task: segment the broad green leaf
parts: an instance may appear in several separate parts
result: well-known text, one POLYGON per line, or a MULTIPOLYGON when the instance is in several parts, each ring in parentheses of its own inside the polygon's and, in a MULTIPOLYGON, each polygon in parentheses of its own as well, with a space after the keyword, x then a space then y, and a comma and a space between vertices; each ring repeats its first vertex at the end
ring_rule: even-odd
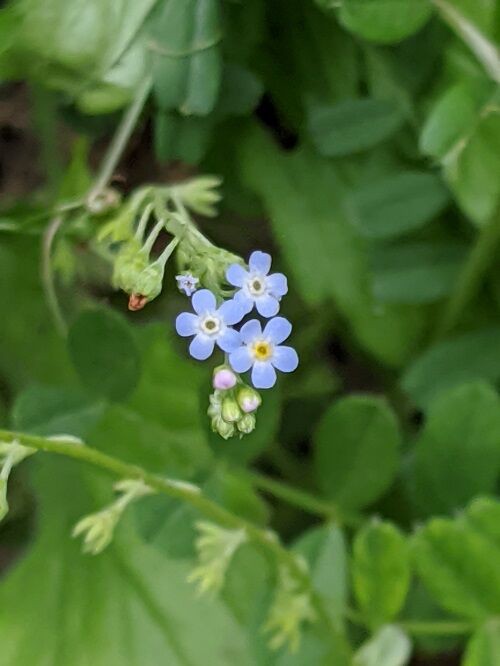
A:
POLYGON ((406 242, 400 242, 385 246, 375 246, 372 255, 373 277, 373 293, 377 300, 387 303, 414 304, 435 302, 451 293, 466 256, 466 246, 452 242, 406 242))
POLYGON ((438 101, 428 117, 421 136, 421 146, 423 151, 439 159, 443 167, 443 173, 463 210, 478 224, 485 223, 494 214, 500 195, 500 186, 495 175, 500 167, 499 149, 500 143, 500 104, 498 92, 482 80, 471 82, 466 80, 448 89, 438 101))
POLYGON ((372 628, 376 628, 395 619, 404 605, 410 582, 410 562, 408 545, 402 533, 391 523, 375 520, 365 526, 355 537, 353 547, 352 573, 355 596, 361 610, 372 628))
POLYGON ((403 630, 396 626, 388 625, 381 628, 365 643, 361 646, 355 654, 353 659, 352 666, 405 666, 410 660, 412 648, 410 640, 403 630))
POLYGON ((480 497, 473 500, 466 509, 466 516, 468 524, 474 529, 486 537, 496 546, 500 549, 500 504, 497 500, 486 497, 480 497))
POLYGON ((185 117, 174 111, 158 111, 155 115, 154 136, 155 153, 159 161, 164 162, 180 160, 188 164, 198 164, 204 156, 211 140, 215 124, 211 118, 192 116, 185 117))
POLYGON ((439 396, 429 408, 425 425, 415 445, 412 470, 413 476, 412 485, 413 497, 420 511, 427 515, 434 513, 446 513, 463 506, 476 495, 494 492, 500 469, 500 401, 495 390, 484 383, 470 383, 451 390, 439 396))
POLYGON ((121 315, 110 310, 92 309, 83 312, 72 325, 68 338, 68 349, 75 368, 84 386, 95 395, 117 400, 124 400, 136 386, 140 376, 140 357, 138 348, 130 328, 121 315))
POLYGON ((153 325, 135 331, 135 343, 142 351, 142 371, 139 384, 126 403, 109 407, 98 425, 89 438, 89 443, 111 454, 161 473, 167 472, 173 476, 183 479, 190 478, 208 466, 211 456, 204 430, 199 400, 201 384, 207 380, 203 370, 194 363, 183 359, 174 349, 172 343, 165 334, 164 325, 153 325))
POLYGON ((81 554, 81 544, 70 537, 71 526, 83 515, 99 507, 103 496, 90 493, 88 489, 95 487, 95 478, 86 476, 71 462, 44 458, 40 463, 37 484, 41 500, 38 534, 32 547, 0 584, 0 630, 2 637, 2 663, 20 666, 108 666, 126 664, 132 666, 157 666, 164 663, 174 666, 238 663, 247 666, 252 664, 242 631, 225 607, 218 601, 197 597, 195 589, 185 582, 190 567, 183 563, 169 561, 154 549, 138 542, 127 526, 126 518, 118 527, 113 543, 101 555, 93 557, 81 554))
POLYGON ((492 543, 490 539, 474 529, 463 519, 454 520, 435 518, 417 532, 413 540, 414 557, 417 571, 435 601, 446 610, 461 617, 477 620, 485 620, 490 616, 500 613, 500 572, 497 565, 500 554, 500 549, 492 543))
POLYGON ((430 347, 408 367, 401 380, 403 389, 407 392, 416 404, 424 408, 428 407, 439 394, 447 389, 470 381, 482 379, 495 382, 500 376, 500 328, 491 327, 464 334, 430 347))
POLYGON ((310 568, 313 585, 317 592, 323 599, 334 622, 340 627, 348 597, 347 557, 345 538, 341 529, 334 525, 324 527, 314 528, 302 535, 293 548, 306 558, 310 568))
POLYGON ((74 389, 66 389, 43 386, 32 386, 18 396, 12 411, 13 426, 16 430, 49 436, 69 434, 84 439, 101 417, 105 407, 102 401, 97 401, 86 394, 74 389))
POLYGON ((403 117, 400 109, 390 101, 366 98, 360 99, 344 100, 335 105, 311 104, 309 108, 308 119, 308 127, 313 143, 320 154, 327 156, 340 157, 372 148, 393 135, 401 126, 403 122, 403 117))
POLYGON ((500 663, 500 619, 491 619, 478 629, 468 643, 462 663, 462 666, 491 666, 500 663))
POLYGON ((221 67, 219 49, 219 42, 221 38, 220 11, 219 0, 161 0, 156 6, 149 25, 151 36, 150 47, 153 57, 154 92, 162 110, 178 110, 185 115, 207 115, 213 108, 217 99, 221 77, 221 67))
POLYGON ((325 495, 342 506, 350 508, 360 508, 373 502, 387 490, 393 480, 398 462, 398 449, 400 442, 400 434, 395 416, 385 401, 379 398, 367 396, 351 396, 338 401, 329 408, 323 417, 315 434, 314 441, 314 460, 316 476, 319 486, 325 495))
POLYGON ((339 18, 341 22, 345 27, 363 38, 380 43, 391 43, 400 41, 414 33, 424 25, 433 12, 431 4, 420 0, 344 0, 340 6, 339 18))
POLYGON ((382 239, 397 237, 420 228, 437 216, 447 204, 449 197, 439 178, 429 173, 419 172, 403 172, 366 185, 354 191, 349 199, 352 221, 359 233, 368 238, 382 239))
POLYGON ((344 200, 347 190, 334 165, 304 149, 283 156, 262 134, 254 132, 245 140, 241 157, 241 167, 245 183, 261 197, 269 214, 275 235, 285 256, 292 279, 291 288, 299 292, 307 305, 329 307, 328 300, 333 299, 339 311, 348 321, 356 337, 365 348, 385 363, 397 365, 407 356, 417 343, 424 323, 421 311, 390 307, 378 308, 369 291, 369 266, 363 242, 355 233, 344 212, 344 200))

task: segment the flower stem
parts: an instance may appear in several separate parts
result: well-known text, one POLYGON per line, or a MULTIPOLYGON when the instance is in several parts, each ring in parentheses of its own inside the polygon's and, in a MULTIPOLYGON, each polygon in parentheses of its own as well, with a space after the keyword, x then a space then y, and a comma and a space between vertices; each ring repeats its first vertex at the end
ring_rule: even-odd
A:
POLYGON ((309 592, 318 618, 330 636, 337 633, 337 628, 333 626, 327 611, 321 598, 313 588, 309 574, 289 551, 281 545, 275 534, 268 530, 260 528, 236 515, 204 496, 197 486, 152 474, 135 465, 127 463, 71 439, 65 440, 61 438, 55 439, 4 430, 0 430, 0 440, 8 443, 16 441, 22 445, 41 451, 61 455, 84 462, 109 472, 121 478, 140 480, 149 487, 172 498, 183 501, 192 506, 209 519, 229 529, 244 529, 249 539, 275 557, 278 562, 288 567, 290 571, 304 586, 309 592))
POLYGON ((41 258, 41 277, 47 303, 58 331, 62 337, 66 337, 67 333, 67 325, 60 306, 55 285, 52 263, 52 250, 54 241, 57 234, 64 221, 63 215, 58 215, 51 220, 44 231, 43 238, 41 258))
MULTIPOLYGON (((475 624, 465 621, 441 620, 431 621, 403 620, 396 623, 406 632, 415 636, 446 636, 461 635, 471 633, 475 630, 475 624)), ((345 617, 355 625, 362 626, 366 625, 365 619, 361 613, 351 608, 347 608, 344 613, 345 617)))
POLYGON ((455 288, 446 306, 435 330, 435 340, 441 340, 453 329, 458 322, 463 311, 473 298, 481 285, 482 281, 494 258, 500 239, 500 207, 493 217, 480 231, 476 242, 457 280, 455 288))
POLYGON ((100 194, 109 182, 126 146, 136 125, 145 103, 149 95, 152 85, 152 79, 148 77, 141 84, 133 101, 124 114, 121 122, 110 144, 87 198, 91 199, 100 194))
POLYGON ((363 521, 360 515, 344 513, 339 507, 332 503, 323 500, 305 491, 293 487, 281 481, 266 476, 254 471, 243 470, 238 472, 243 474, 256 487, 290 504, 300 508, 309 513, 320 516, 328 520, 353 526, 357 526, 363 521))

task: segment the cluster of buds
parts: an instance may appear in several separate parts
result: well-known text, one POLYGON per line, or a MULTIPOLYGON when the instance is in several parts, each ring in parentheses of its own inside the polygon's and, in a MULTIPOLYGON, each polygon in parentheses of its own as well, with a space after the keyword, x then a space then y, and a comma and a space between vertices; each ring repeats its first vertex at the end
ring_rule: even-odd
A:
POLYGON ((208 415, 211 419, 212 430, 227 439, 239 434, 240 437, 253 431, 256 424, 255 413, 261 403, 261 397, 257 391, 243 382, 228 366, 222 365, 215 369, 213 375, 213 383, 214 391, 209 398, 210 404, 208 411, 208 415))

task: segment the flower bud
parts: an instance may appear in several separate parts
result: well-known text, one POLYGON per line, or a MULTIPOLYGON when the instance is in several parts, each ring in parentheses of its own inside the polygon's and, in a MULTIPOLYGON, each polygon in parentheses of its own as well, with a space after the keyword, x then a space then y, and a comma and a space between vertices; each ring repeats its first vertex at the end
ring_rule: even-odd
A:
POLYGON ((237 424, 237 427, 240 433, 245 434, 249 434, 255 429, 256 423, 256 419, 254 415, 247 413, 241 417, 237 424))
POLYGON ((212 430, 226 440, 234 436, 236 431, 235 427, 233 423, 228 423, 219 416, 213 416, 211 423, 212 430))
POLYGON ((242 414, 237 402, 231 397, 228 397, 223 400, 222 404, 221 413, 223 420, 229 423, 235 423, 240 420, 242 414))
POLYGON ((236 385, 237 381, 236 376, 232 370, 226 366, 220 366, 214 370, 213 379, 213 387, 218 390, 227 390, 232 388, 236 385))
POLYGON ((255 390, 248 386, 244 386, 238 390, 237 396, 237 400, 240 407, 242 411, 248 414, 257 410, 260 405, 262 401, 259 393, 255 390))
POLYGON ((217 189, 221 184, 221 179, 216 176, 203 176, 178 184, 173 188, 187 206, 197 213, 209 217, 213 217, 217 215, 216 204, 220 201, 221 196, 217 189))

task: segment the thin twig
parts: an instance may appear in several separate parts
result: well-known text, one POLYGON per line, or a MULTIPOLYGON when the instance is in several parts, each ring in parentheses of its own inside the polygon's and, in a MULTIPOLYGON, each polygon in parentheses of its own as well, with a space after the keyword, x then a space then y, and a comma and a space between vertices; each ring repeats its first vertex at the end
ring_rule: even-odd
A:
POLYGON ((50 221, 45 230, 43 236, 41 260, 41 277, 47 303, 52 315, 57 329, 62 336, 66 337, 68 328, 60 306, 55 285, 54 274, 52 263, 52 250, 55 238, 64 221, 63 215, 58 215, 50 221))

